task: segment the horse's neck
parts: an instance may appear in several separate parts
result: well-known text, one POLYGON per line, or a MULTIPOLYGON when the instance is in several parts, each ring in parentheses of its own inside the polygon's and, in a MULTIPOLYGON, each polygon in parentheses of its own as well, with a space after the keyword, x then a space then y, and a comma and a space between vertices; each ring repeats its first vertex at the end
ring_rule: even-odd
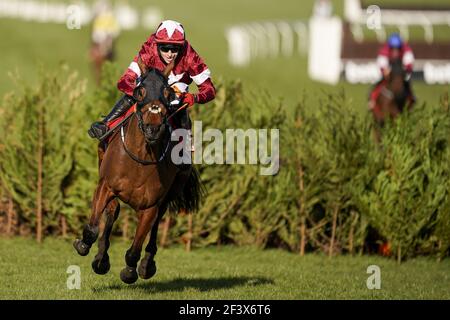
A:
POLYGON ((389 88, 394 94, 398 93, 403 92, 404 85, 404 81, 402 76, 400 75, 395 75, 391 80, 389 84, 389 88))

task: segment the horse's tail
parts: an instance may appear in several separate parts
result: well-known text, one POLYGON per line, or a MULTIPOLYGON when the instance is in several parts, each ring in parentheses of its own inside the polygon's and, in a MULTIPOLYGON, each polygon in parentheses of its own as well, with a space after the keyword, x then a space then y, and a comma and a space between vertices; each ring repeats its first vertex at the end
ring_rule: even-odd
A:
POLYGON ((201 180, 198 170, 193 166, 190 174, 181 192, 173 195, 169 202, 169 210, 172 212, 177 213, 182 209, 189 213, 197 211, 201 202, 203 198, 206 194, 206 189, 201 180))

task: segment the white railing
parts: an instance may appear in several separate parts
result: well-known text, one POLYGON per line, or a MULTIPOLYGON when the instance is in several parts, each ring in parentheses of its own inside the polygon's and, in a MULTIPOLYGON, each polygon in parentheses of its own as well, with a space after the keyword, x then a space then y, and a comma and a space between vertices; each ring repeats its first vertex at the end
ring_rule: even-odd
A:
POLYGON ((301 55, 307 55, 308 49, 308 25, 306 21, 299 20, 295 21, 273 21, 253 22, 230 26, 225 31, 225 36, 228 42, 229 54, 229 63, 235 66, 245 66, 249 64, 252 59, 263 58, 273 58, 281 55, 286 57, 291 56, 297 53, 301 55))

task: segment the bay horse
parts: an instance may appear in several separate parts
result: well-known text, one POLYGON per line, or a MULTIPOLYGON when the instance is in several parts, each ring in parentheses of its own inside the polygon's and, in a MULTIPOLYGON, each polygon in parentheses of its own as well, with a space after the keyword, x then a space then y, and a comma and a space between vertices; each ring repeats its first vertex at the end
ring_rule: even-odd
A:
POLYGON ((92 263, 93 271, 98 274, 106 274, 110 268, 108 252, 113 224, 118 217, 120 209, 118 199, 126 203, 137 212, 139 218, 133 242, 125 255, 125 267, 120 274, 121 280, 128 284, 134 283, 138 278, 148 279, 156 273, 156 265, 154 260, 157 250, 156 242, 159 221, 168 208, 176 212, 181 209, 192 212, 197 210, 204 192, 198 173, 192 166, 179 168, 170 159, 171 150, 175 143, 171 141, 172 127, 168 120, 171 100, 174 99, 174 91, 167 84, 168 76, 173 67, 173 62, 162 72, 155 69, 148 70, 144 75, 134 91, 134 97, 137 102, 135 112, 119 131, 114 132, 107 147, 101 142, 98 149, 99 165, 99 180, 93 197, 91 217, 83 230, 82 240, 76 239, 73 244, 79 255, 86 256, 99 234, 99 221, 103 212, 107 213, 107 219, 103 233, 98 244, 98 252, 92 263), (145 254, 137 270, 137 264, 140 259, 142 247, 146 237, 150 233, 150 238, 145 250, 145 254))
MULTIPOLYGON (((389 74, 382 80, 380 84, 376 86, 375 90, 379 90, 379 93, 376 99, 375 104, 371 111, 375 122, 375 138, 377 142, 381 142, 381 128, 384 126, 386 119, 394 120, 398 115, 404 111, 406 103, 408 99, 408 92, 405 81, 406 72, 403 67, 401 59, 396 59, 392 61, 389 74)), ((412 108, 412 104, 407 105, 408 112, 412 108)))
POLYGON ((101 81, 101 73, 103 64, 107 61, 113 61, 115 57, 113 38, 111 37, 108 38, 101 43, 97 43, 93 42, 89 50, 89 56, 92 63, 92 67, 96 84, 99 85, 101 81))

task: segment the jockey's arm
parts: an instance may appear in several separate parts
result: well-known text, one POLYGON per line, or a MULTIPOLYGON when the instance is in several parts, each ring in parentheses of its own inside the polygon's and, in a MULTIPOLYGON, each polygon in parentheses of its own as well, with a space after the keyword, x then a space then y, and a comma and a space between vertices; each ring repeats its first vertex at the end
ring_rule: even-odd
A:
POLYGON ((405 44, 404 52, 403 55, 402 59, 402 63, 405 69, 406 73, 406 80, 409 80, 412 74, 413 70, 413 66, 415 59, 413 52, 411 48, 408 44, 405 44))
MULTIPOLYGON (((406 62, 405 64, 405 57, 403 57, 403 62, 406 73, 406 76, 405 80, 408 81, 409 81, 413 72, 413 62, 409 62, 409 61, 410 60, 406 59, 407 64, 406 62)), ((413 57, 412 60, 413 61, 414 61, 413 57)))
POLYGON ((203 104, 209 102, 215 98, 215 88, 212 82, 211 77, 211 73, 208 67, 204 62, 202 58, 192 49, 192 53, 191 59, 189 62, 189 68, 188 72, 191 78, 196 84, 198 88, 198 94, 194 95, 196 103, 203 104))
POLYGON ((148 68, 152 66, 150 45, 152 38, 150 37, 142 46, 138 54, 134 58, 127 69, 119 80, 117 84, 118 89, 126 94, 131 96, 133 95, 133 91, 136 85, 136 79, 148 70, 148 68))
POLYGON ((380 70, 383 77, 385 77, 389 74, 390 70, 389 60, 387 56, 383 54, 379 54, 377 58, 377 64, 380 70))
POLYGON ((146 67, 139 56, 138 54, 130 64, 126 71, 124 73, 119 80, 117 84, 117 88, 121 91, 130 96, 133 96, 133 91, 136 85, 136 80, 146 69, 146 67))
POLYGON ((194 95, 195 97, 196 102, 200 104, 204 104, 214 99, 215 97, 215 88, 210 78, 209 78, 205 80, 205 81, 198 85, 198 93, 194 95))

